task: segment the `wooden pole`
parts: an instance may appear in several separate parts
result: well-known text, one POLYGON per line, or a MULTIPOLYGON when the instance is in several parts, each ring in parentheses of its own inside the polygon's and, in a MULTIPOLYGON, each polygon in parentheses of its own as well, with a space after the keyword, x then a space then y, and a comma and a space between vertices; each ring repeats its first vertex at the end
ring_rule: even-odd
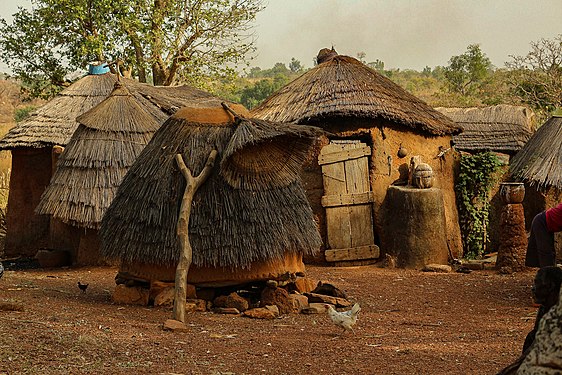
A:
POLYGON ((192 249, 189 240, 188 229, 191 207, 194 195, 198 189, 207 179, 210 175, 217 155, 217 150, 212 150, 202 171, 197 177, 193 177, 190 170, 186 166, 181 154, 176 155, 175 160, 187 183, 183 196, 180 209, 177 226, 177 233, 181 249, 179 261, 176 269, 175 282, 175 289, 173 313, 173 319, 185 323, 185 309, 187 290, 187 277, 190 266, 192 262, 192 249))

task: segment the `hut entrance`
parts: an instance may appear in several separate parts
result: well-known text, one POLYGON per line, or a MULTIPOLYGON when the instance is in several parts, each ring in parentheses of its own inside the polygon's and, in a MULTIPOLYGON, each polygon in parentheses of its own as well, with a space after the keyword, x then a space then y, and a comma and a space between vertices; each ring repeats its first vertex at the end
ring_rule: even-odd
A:
POLYGON ((372 210, 373 194, 370 187, 368 158, 371 154, 371 147, 358 140, 333 140, 322 149, 319 156, 319 164, 322 168, 324 192, 322 199, 322 206, 326 209, 327 247, 325 257, 327 262, 336 262, 375 259, 379 257, 379 247, 374 243, 375 239, 372 210))

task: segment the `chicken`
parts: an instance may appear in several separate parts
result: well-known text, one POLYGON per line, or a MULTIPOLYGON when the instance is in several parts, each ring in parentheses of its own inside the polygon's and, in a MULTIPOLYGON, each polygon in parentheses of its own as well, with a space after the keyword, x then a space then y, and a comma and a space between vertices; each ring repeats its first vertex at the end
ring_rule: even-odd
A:
POLYGON ((358 314, 361 309, 359 304, 355 303, 353 307, 349 311, 339 312, 334 309, 332 305, 326 303, 324 306, 326 309, 329 316, 334 324, 342 328, 343 328, 343 332, 351 330, 353 333, 353 327, 356 323, 358 318, 358 314))
POLYGON ((85 293, 87 288, 89 284, 82 284, 79 280, 78 282, 78 286, 80 290, 84 293, 85 293))

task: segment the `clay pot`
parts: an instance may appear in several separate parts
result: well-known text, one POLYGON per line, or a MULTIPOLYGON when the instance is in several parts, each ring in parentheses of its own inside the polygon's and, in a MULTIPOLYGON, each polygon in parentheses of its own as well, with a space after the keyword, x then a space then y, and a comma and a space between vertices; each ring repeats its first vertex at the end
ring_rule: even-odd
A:
POLYGON ((421 163, 416 166, 413 175, 413 185, 419 188, 423 189, 432 187, 434 182, 433 172, 432 167, 425 163, 421 163))
POLYGON ((523 182, 505 182, 500 184, 500 188, 499 193, 503 203, 506 204, 513 204, 522 203, 524 199, 525 193, 525 188, 523 182))

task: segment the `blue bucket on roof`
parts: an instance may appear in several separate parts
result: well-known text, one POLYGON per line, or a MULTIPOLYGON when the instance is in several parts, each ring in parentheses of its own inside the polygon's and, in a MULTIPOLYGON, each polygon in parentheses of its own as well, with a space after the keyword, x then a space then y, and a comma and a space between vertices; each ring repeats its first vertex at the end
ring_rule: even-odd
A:
POLYGON ((99 75, 107 73, 110 71, 109 67, 107 63, 90 63, 88 69, 88 74, 93 75, 99 75))

